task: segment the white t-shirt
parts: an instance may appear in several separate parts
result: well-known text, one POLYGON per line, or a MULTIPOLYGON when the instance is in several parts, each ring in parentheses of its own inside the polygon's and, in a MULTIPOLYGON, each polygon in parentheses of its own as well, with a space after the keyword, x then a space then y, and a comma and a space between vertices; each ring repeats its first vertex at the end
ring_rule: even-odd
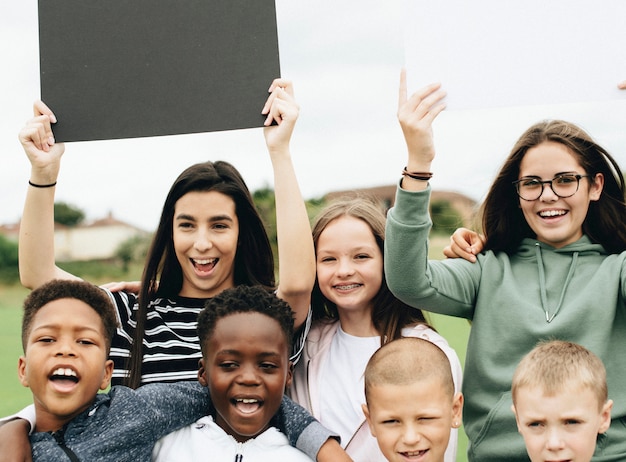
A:
POLYGON ((347 334, 339 326, 330 346, 327 359, 320 372, 320 416, 319 421, 327 428, 340 435, 342 448, 346 446, 365 419, 361 406, 365 401, 363 376, 368 360, 380 346, 380 336, 370 337, 358 337, 347 334))

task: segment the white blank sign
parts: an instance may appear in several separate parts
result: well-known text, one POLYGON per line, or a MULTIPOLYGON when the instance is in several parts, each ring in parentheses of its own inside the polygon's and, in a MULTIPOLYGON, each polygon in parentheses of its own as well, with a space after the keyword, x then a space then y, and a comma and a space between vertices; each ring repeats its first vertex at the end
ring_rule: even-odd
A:
POLYGON ((406 65, 409 93, 430 82, 441 82, 448 94, 447 109, 468 109, 626 99, 626 92, 617 89, 617 83, 626 79, 626 0, 405 0, 406 65))

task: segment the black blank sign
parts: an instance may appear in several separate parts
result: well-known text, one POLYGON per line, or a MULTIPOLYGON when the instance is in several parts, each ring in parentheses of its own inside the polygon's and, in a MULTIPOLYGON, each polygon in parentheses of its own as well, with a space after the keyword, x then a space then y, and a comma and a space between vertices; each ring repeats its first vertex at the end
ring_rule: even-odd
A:
POLYGON ((57 141, 98 140, 228 130, 262 126, 264 118, 260 112, 268 95, 267 91, 272 80, 280 75, 275 4, 272 0, 39 0, 41 98, 56 114, 58 123, 53 127, 57 141))

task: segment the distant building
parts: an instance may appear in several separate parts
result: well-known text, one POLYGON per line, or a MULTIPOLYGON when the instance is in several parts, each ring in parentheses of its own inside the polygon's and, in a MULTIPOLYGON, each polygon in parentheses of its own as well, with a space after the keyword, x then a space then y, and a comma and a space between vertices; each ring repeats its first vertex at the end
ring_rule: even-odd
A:
MULTIPOLYGON (((431 194, 431 202, 442 201, 447 201, 459 214, 463 220, 464 226, 468 227, 472 227, 478 204, 474 200, 463 194, 450 191, 441 191, 433 190, 431 194)), ((364 195, 372 196, 380 200, 387 209, 393 206, 395 201, 396 185, 388 185, 368 188, 356 189, 330 192, 323 197, 329 201, 342 197, 364 195)))
MULTIPOLYGON (((114 257, 115 252, 121 243, 136 236, 148 236, 148 232, 127 223, 116 219, 109 213, 107 217, 92 222, 71 227, 55 223, 55 261, 73 261, 107 259, 114 257)), ((0 225, 0 232, 9 239, 17 241, 19 236, 19 224, 0 225)))

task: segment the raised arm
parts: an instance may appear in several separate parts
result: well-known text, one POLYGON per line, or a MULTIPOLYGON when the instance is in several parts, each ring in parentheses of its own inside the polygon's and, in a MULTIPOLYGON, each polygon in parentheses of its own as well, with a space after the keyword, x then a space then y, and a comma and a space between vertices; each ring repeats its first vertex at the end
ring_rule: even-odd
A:
POLYGON ((411 174, 403 176, 402 188, 411 191, 418 191, 425 190, 428 184, 427 180, 414 178, 428 178, 431 171, 431 164, 435 154, 432 129, 432 123, 437 116, 445 107, 442 101, 446 94, 441 90, 439 84, 432 84, 419 90, 407 99, 406 71, 404 69, 401 74, 399 93, 398 117, 406 142, 408 153, 408 159, 405 170, 411 174))
POLYGON ((399 96, 398 117, 406 142, 408 154, 404 175, 397 191, 395 204, 387 214, 384 264, 386 280, 389 288, 396 297, 412 306, 418 306, 431 284, 427 274, 428 262, 428 236, 431 225, 428 209, 430 194, 427 182, 431 176, 431 163, 435 155, 432 131, 432 123, 435 118, 444 108, 442 101, 445 95, 438 84, 432 84, 419 90, 407 99, 406 76, 404 70, 401 74, 399 96))
POLYGON ((55 143, 50 123, 56 123, 56 117, 43 102, 39 101, 34 104, 34 116, 19 133, 19 139, 31 164, 31 172, 19 234, 19 269, 21 282, 24 286, 33 289, 54 278, 75 279, 77 278, 55 266, 54 245, 54 205, 55 187, 60 167, 60 161, 64 151, 64 144, 55 143))
POLYGON ((315 263, 314 248, 309 220, 304 202, 300 190, 291 158, 289 143, 299 112, 299 107, 294 98, 292 82, 282 79, 275 79, 270 86, 271 94, 262 112, 267 115, 264 132, 267 147, 271 158, 273 169, 276 210, 279 270, 279 285, 277 295, 290 304, 295 313, 295 327, 298 328, 306 319, 309 309, 311 292, 315 281, 315 263), (271 125, 274 120, 277 125, 271 125))

